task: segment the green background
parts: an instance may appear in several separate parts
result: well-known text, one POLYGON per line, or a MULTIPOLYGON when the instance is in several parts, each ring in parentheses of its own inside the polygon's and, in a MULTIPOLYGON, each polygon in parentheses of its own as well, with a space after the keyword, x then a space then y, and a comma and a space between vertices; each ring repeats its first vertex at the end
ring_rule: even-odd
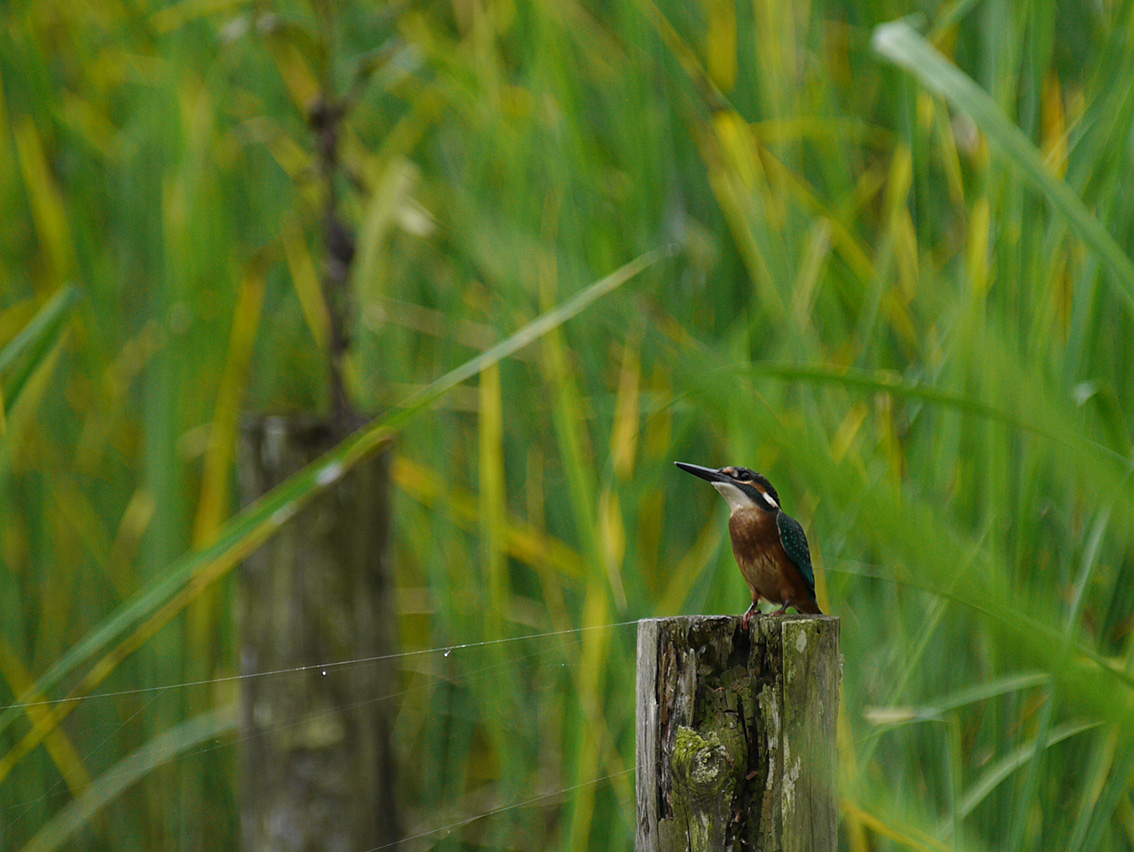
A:
POLYGON ((844 688, 839 730, 842 843, 847 850, 1134 849, 1134 613, 1132 443, 1134 3, 649 0, 323 3, 11 0, 0 28, 0 384, 0 848, 231 849, 237 842, 233 566, 321 484, 301 475, 267 509, 235 515, 234 468, 241 412, 325 410, 326 307, 320 292, 323 192, 305 113, 322 89, 352 95, 341 133, 343 217, 357 230, 349 384, 361 409, 384 418, 338 454, 348 464, 393 428, 398 632, 404 659, 396 717, 408 831, 432 832, 406 848, 631 849, 633 832, 634 619, 657 615, 743 612, 749 600, 726 539, 725 503, 671 461, 761 469, 809 533, 823 609, 843 618, 844 688), (599 297, 574 316, 554 312, 530 346, 472 360, 580 292, 599 297), (644 255, 634 274, 586 288, 644 255))

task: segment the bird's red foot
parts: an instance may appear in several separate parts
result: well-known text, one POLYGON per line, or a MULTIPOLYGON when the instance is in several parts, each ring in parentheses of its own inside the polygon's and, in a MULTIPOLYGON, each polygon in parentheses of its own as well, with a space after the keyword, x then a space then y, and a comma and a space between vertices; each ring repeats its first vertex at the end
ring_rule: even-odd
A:
POLYGON ((754 614, 759 616, 760 612, 755 601, 742 617, 742 625, 745 632, 748 632, 751 618, 754 614))
POLYGON ((781 608, 772 613, 774 615, 784 615, 791 604, 790 600, 784 602, 781 608))

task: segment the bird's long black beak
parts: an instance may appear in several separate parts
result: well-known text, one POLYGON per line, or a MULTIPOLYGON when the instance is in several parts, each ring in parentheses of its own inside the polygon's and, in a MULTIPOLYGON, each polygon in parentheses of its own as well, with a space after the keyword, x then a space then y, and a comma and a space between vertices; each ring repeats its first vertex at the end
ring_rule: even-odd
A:
POLYGON ((682 470, 706 480, 710 482, 732 482, 731 478, 717 470, 675 460, 674 464, 682 470))

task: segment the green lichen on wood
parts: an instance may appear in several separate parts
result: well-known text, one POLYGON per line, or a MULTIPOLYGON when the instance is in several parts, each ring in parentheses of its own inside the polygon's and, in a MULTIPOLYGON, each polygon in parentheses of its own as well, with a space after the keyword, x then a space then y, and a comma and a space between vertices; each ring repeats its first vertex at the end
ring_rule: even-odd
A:
POLYGON ((741 678, 732 686, 724 686, 708 691, 703 695, 700 708, 704 714, 697 726, 706 736, 715 738, 725 750, 734 782, 739 782, 744 775, 748 760, 748 742, 745 732, 747 702, 743 694, 743 679, 741 678))
POLYGON ((691 728, 682 726, 677 729, 671 763, 672 795, 675 827, 684 829, 690 852, 706 852, 722 848, 725 817, 731 797, 726 791, 731 791, 733 776, 729 754, 716 732, 710 731, 704 736, 691 728))

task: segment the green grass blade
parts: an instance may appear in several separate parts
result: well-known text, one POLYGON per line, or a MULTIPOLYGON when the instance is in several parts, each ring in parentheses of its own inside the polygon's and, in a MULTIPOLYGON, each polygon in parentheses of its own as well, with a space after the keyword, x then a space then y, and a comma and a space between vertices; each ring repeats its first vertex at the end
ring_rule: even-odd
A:
POLYGON ((1039 193, 1064 217, 1111 271, 1125 305, 1134 318, 1134 263, 1070 187, 1047 168, 1041 154, 1022 131, 1008 119, 993 98, 938 51, 904 21, 894 21, 876 27, 872 39, 873 48, 880 54, 911 73, 926 87, 944 97, 956 108, 968 114, 993 143, 1039 193))
POLYGON ((156 769, 171 762, 182 754, 234 729, 237 719, 236 706, 227 706, 203 713, 163 731, 137 750, 110 768, 78 797, 70 802, 41 827, 23 848, 23 852, 50 852, 63 846, 78 831, 88 824, 99 812, 131 786, 156 769))
POLYGON ((0 374, 9 375, 3 386, 3 397, 7 408, 14 404, 28 378, 68 318, 70 309, 78 300, 80 292, 76 286, 68 285, 59 288, 44 304, 32 319, 0 352, 0 374))
POLYGON ((1099 727, 1099 723, 1066 723, 1053 728, 1040 741, 1023 744, 990 767, 962 798, 958 805, 958 811, 962 819, 966 817, 999 785, 1017 770, 1034 759, 1038 749, 1043 750, 1084 732, 1099 727))
POLYGON ((986 419, 1072 447, 1078 442, 1105 457, 1127 464, 1127 460, 1109 448, 1068 430, 1054 430, 1044 423, 965 395, 940 388, 928 383, 904 378, 890 372, 826 366, 822 364, 797 364, 786 362, 755 362, 748 364, 719 368, 720 375, 747 375, 774 377, 783 380, 835 385, 862 391, 884 392, 922 401, 939 407, 952 409, 961 413, 986 419))

